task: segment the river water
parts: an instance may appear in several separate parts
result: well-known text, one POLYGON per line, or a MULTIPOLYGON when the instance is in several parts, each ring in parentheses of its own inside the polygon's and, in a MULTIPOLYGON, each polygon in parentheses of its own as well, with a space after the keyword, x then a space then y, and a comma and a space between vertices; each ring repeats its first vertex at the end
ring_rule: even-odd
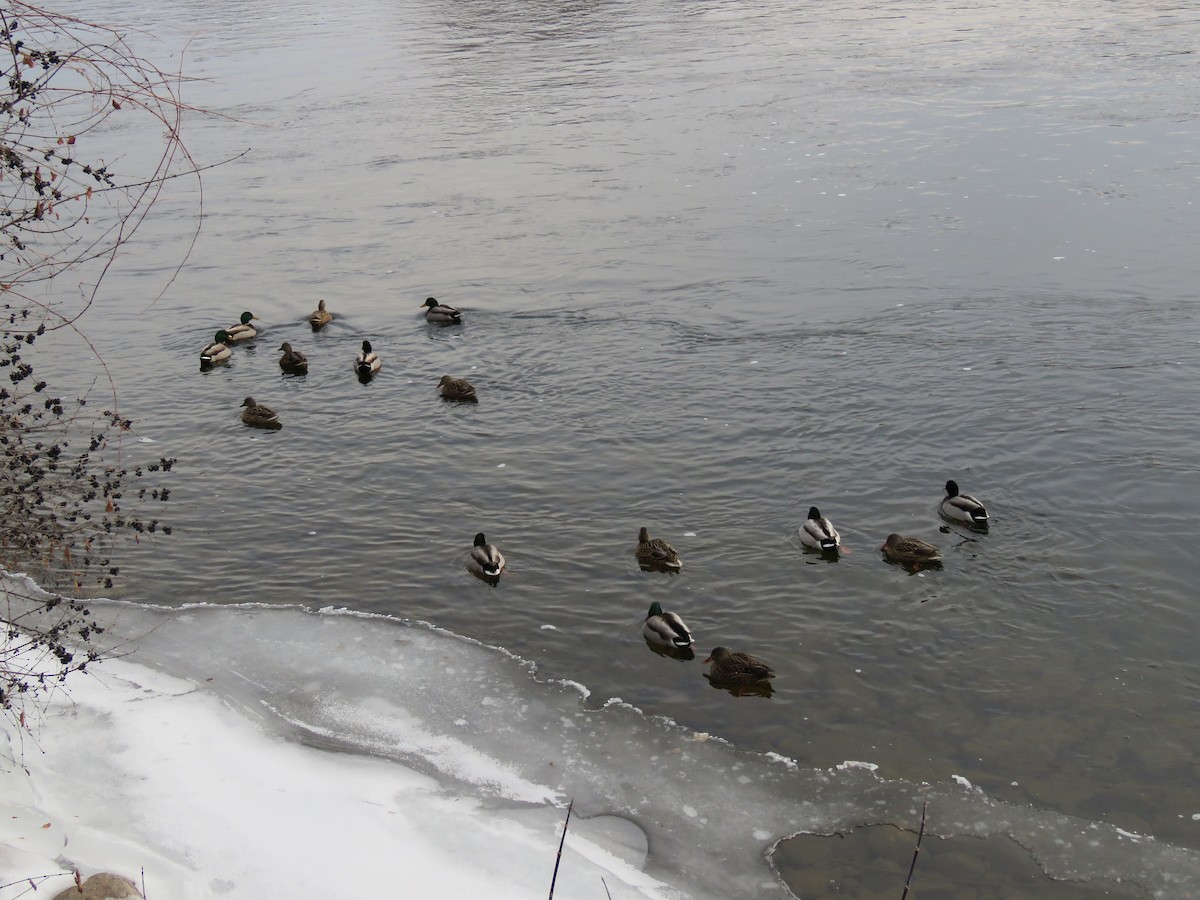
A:
MULTIPOLYGON (((197 192, 178 182, 111 273, 84 325, 114 376, 123 413, 152 444, 129 444, 131 459, 177 456, 161 516, 174 534, 123 550, 119 599, 159 604, 300 604, 426 622, 536 663, 538 677, 585 684, 597 706, 611 697, 752 752, 780 754, 807 771, 869 761, 883 778, 942 785, 961 777, 995 801, 1105 824, 1200 851, 1194 522, 1200 482, 1194 406, 1200 339, 1195 293, 1200 90, 1194 67, 1200 12, 1170 3, 974 3, 496 2, 170 3, 67 4, 72 13, 145 30, 133 39, 148 56, 182 54, 186 101, 222 116, 190 116, 184 138, 201 165, 238 157, 204 174, 203 227, 188 262, 161 298, 196 221, 197 192), (701 664, 651 653, 638 629, 651 601, 684 616, 704 653, 719 644, 760 654, 778 670, 772 697, 736 697, 708 685, 701 664), (245 308, 262 319, 264 335, 214 372, 198 372, 198 350, 245 308), (941 531, 935 508, 948 477, 989 504, 991 532, 941 531), (912 574, 882 561, 877 546, 893 530, 940 543, 944 568, 912 574), (836 562, 802 552, 795 531, 814 504, 840 528, 847 550, 836 562), (677 547, 686 565, 679 576, 639 571, 631 552, 642 524, 677 547), (504 550, 510 567, 496 588, 471 577, 463 563, 478 530, 504 550), (481 399, 471 407, 442 404, 434 389, 442 373, 470 377, 481 399), (246 394, 280 412, 281 432, 253 432, 237 418, 246 394), (462 327, 427 326, 418 309, 428 295, 464 309, 462 327), (360 385, 350 363, 365 337, 384 359, 380 375, 360 385), (283 377, 275 361, 285 339, 310 357, 307 377, 283 377), (317 335, 303 321, 323 297, 336 320, 317 335)), ((63 378, 86 378, 88 353, 61 336, 63 378)), ((780 871, 795 892, 812 859, 784 847, 780 871)), ((992 874, 993 896, 1033 896, 992 874)))

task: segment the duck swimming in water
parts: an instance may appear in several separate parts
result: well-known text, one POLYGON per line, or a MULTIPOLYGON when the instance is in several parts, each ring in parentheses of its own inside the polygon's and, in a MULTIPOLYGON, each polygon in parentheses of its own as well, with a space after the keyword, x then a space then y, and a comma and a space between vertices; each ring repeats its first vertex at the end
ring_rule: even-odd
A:
POLYGON ((308 320, 313 331, 319 330, 333 320, 333 315, 326 310, 326 301, 322 298, 319 302, 317 310, 310 314, 308 320))
POLYGON ((282 424, 277 413, 265 406, 257 403, 254 398, 247 396, 242 404, 243 410, 241 414, 241 419, 246 425, 254 427, 275 430, 282 428, 282 424))
POLYGON ((680 649, 690 647, 694 642, 689 630, 680 617, 673 612, 664 612, 659 602, 655 601, 650 607, 642 629, 643 637, 652 644, 680 649))
POLYGON ((493 545, 487 542, 484 533, 480 532, 475 537, 467 566, 478 575, 490 579, 498 579, 505 567, 506 560, 499 550, 493 545))
POLYGON ((905 537, 897 533, 891 533, 880 547, 888 560, 910 566, 917 570, 923 565, 940 564, 942 560, 941 550, 934 545, 918 538, 905 537))
POLYGON ((704 662, 711 665, 708 675, 709 681, 732 685, 747 685, 765 682, 774 677, 776 673, 770 666, 760 659, 747 653, 731 651, 724 647, 718 646, 712 650, 711 654, 704 662))
POLYGON ((441 324, 459 324, 462 320, 460 310, 448 305, 439 303, 435 298, 429 297, 422 306, 426 308, 425 317, 426 321, 441 324))
POLYGON ((840 535, 827 518, 822 517, 817 507, 810 507, 807 519, 800 528, 799 535, 802 544, 807 547, 825 552, 835 552, 841 547, 840 535))
POLYGON ((233 325, 226 329, 230 341, 235 342, 239 342, 252 339, 256 337, 258 333, 254 326, 250 324, 251 320, 258 318, 250 312, 246 311, 242 313, 238 324, 233 325))
POLYGON ((200 353, 200 369, 206 369, 228 360, 232 352, 227 342, 229 337, 227 331, 222 329, 215 333, 213 342, 205 346, 200 353))
POLYGON ((380 370, 381 362, 377 354, 373 350, 369 341, 363 340, 361 350, 355 357, 355 369, 360 378, 368 378, 380 370))
POLYGON ((438 384, 438 390, 441 397, 445 400, 463 402, 477 402, 476 388, 466 379, 456 378, 449 375, 443 375, 438 384))
POLYGON ((635 550, 636 558, 642 567, 648 569, 663 569, 673 571, 680 571, 683 564, 678 554, 671 545, 660 539, 651 539, 647 527, 641 527, 639 533, 639 543, 635 550))
POLYGON ((950 480, 945 484, 946 495, 941 501, 939 509, 941 515, 951 521, 964 523, 976 527, 984 527, 988 525, 989 517, 985 507, 979 500, 970 495, 960 493, 956 481, 950 480))
POLYGON ((280 367, 285 374, 306 374, 308 370, 308 362, 304 354, 293 349, 290 343, 284 342, 279 348, 283 353, 279 360, 280 367))

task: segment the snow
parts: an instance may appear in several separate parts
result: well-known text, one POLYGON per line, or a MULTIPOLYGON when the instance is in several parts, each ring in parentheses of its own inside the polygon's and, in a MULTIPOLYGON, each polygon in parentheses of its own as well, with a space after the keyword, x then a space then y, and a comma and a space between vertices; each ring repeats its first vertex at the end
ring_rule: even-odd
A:
MULTIPOLYGON (((790 897, 769 867, 777 841, 797 833, 830 834, 868 823, 891 822, 914 830, 928 799, 928 835, 1009 836, 1031 852, 1054 878, 1113 878, 1142 884, 1163 900, 1200 896, 1200 853, 1052 811, 1001 803, 954 780, 930 785, 885 779, 871 762, 808 769, 777 753, 752 754, 616 700, 584 702, 587 690, 573 683, 538 680, 532 665, 505 652, 422 625, 342 611, 253 606, 197 606, 176 610, 111 602, 92 606, 126 656, 107 660, 51 696, 28 732, 0 727, 0 900, 29 896, 28 878, 57 872, 109 870, 143 881, 150 900, 311 897, 352 900, 370 895, 431 898, 548 896, 566 804, 575 801, 554 896, 560 898, 790 897)), ((51 896, 73 881, 67 873, 39 886, 38 896, 51 896)))
MULTIPOLYGON (((37 745, 26 744, 22 758, 29 773, 10 763, 0 775, 0 867, 4 881, 77 868, 85 875, 105 869, 142 880, 150 898, 414 896, 524 898, 547 895, 564 812, 553 806, 504 812, 442 790, 436 779, 391 761, 318 749, 279 738, 202 686, 124 659, 105 661, 98 676, 73 678, 69 694, 58 692, 36 726, 37 745)), ((602 896, 605 884, 614 896, 672 897, 663 885, 586 835, 587 827, 570 829, 554 895, 565 898, 602 896)), ((73 881, 64 874, 46 884, 50 896, 73 881)), ((29 886, 25 881, 0 892, 0 897, 15 897, 29 886)), ((505 784, 523 795, 529 786, 505 784)), ((547 789, 532 792, 545 800, 547 789)))

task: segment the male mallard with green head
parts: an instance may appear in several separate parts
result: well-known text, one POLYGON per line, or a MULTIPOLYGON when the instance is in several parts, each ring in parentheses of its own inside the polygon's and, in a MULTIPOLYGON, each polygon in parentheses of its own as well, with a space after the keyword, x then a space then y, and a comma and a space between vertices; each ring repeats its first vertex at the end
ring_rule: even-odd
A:
POLYGON ((840 547, 840 535, 827 518, 822 517, 816 506, 810 508, 807 519, 800 528, 799 536, 802 544, 807 547, 825 552, 836 552, 840 547))
POLYGON ((357 354, 355 360, 355 369, 360 378, 369 378, 381 369, 381 362, 377 354, 373 350, 369 341, 363 340, 361 349, 357 354))
POLYGON ((242 404, 243 410, 241 414, 241 419, 246 425, 254 427, 275 430, 280 429, 282 425, 277 414, 269 408, 256 402, 253 397, 247 396, 242 404))
POLYGON ((940 514, 948 520, 967 524, 979 528, 988 526, 989 517, 985 507, 979 500, 970 495, 960 493, 956 481, 950 480, 945 484, 946 495, 941 501, 939 508, 940 514))
POLYGON ((477 402, 476 388, 466 379, 456 378, 449 375, 443 375, 438 384, 438 390, 441 397, 446 401, 477 402))
POLYGON ((659 602, 655 601, 650 607, 642 629, 643 637, 651 643, 656 645, 681 649, 691 646, 694 642, 689 630, 680 617, 675 612, 664 612, 659 602))
POLYGON ((498 579, 505 567, 506 560, 499 550, 493 545, 487 542, 484 533, 480 532, 475 537, 468 561, 468 567, 477 575, 490 579, 498 579))
POLYGON ((677 571, 681 569, 683 564, 675 549, 668 543, 660 539, 651 539, 647 527, 641 527, 639 533, 639 542, 635 552, 636 557, 643 568, 651 569, 656 568, 677 571))
POLYGON ((258 319, 251 312, 246 311, 242 313, 238 324, 233 325, 226 329, 229 336, 229 340, 235 343, 252 339, 256 337, 258 333, 254 326, 250 324, 251 320, 258 319))
POLYGON ((439 303, 435 298, 429 297, 424 304, 426 321, 439 324, 458 324, 462 322, 460 310, 448 305, 439 303))
POLYGON ((217 364, 227 361, 231 355, 231 350, 227 342, 229 338, 228 332, 223 329, 215 333, 213 342, 205 346, 200 353, 200 365, 202 369, 209 368, 217 364))

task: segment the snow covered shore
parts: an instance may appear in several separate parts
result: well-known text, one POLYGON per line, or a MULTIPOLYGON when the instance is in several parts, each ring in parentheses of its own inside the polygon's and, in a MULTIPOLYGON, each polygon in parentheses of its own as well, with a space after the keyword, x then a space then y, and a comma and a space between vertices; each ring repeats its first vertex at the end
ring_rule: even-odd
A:
MULTIPOLYGON (((41 881, 39 876, 79 867, 84 876, 105 868, 143 882, 149 898, 306 897, 534 897, 547 895, 564 813, 550 804, 506 811, 444 791, 436 780, 393 761, 317 748, 282 739, 198 684, 125 660, 109 660, 92 675, 71 679, 69 694, 58 693, 35 727, 36 741, 4 748, 24 761, 28 774, 8 759, 0 776, 0 883, 23 880, 0 890, 3 900, 31 893, 27 877, 39 884, 38 896, 50 896, 73 883, 70 874, 41 881)), ((639 849, 621 851, 600 831, 578 822, 569 832, 555 897, 603 897, 605 884, 614 897, 675 895, 639 870, 639 849)))

